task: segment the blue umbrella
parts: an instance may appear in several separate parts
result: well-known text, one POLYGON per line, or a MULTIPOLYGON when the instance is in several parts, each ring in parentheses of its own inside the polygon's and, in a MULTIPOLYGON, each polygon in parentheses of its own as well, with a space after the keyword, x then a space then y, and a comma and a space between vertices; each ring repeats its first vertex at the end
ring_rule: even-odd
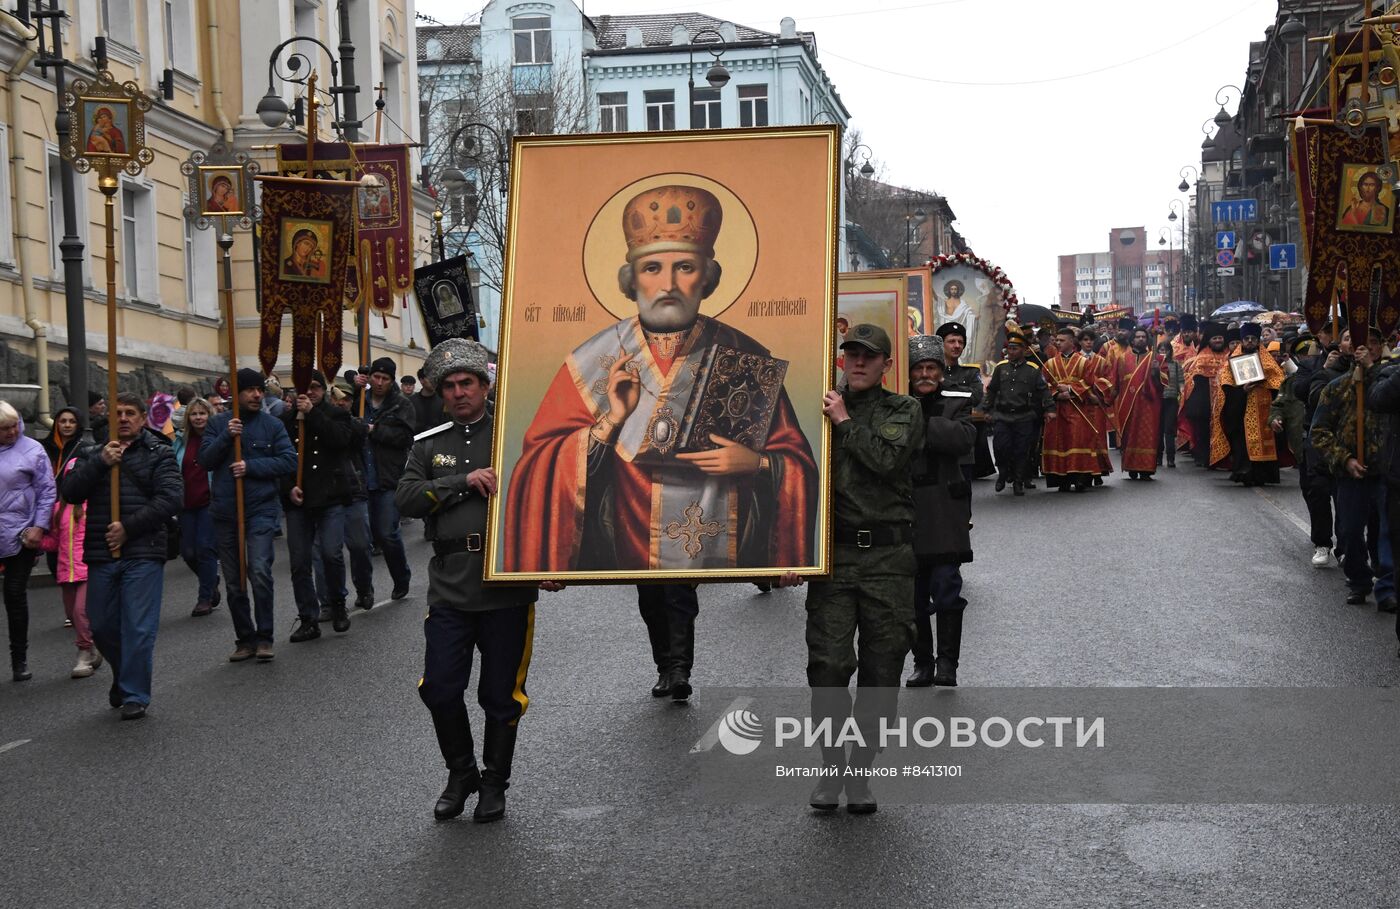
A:
POLYGON ((1251 316, 1268 311, 1266 307, 1256 302, 1251 301, 1239 300, 1224 305, 1212 312, 1209 318, 1216 319, 1238 316, 1251 316))

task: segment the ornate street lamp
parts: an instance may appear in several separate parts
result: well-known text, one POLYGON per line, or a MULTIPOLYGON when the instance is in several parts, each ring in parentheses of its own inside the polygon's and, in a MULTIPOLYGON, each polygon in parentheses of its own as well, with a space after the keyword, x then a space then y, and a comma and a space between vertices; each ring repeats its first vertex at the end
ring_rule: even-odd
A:
POLYGON ((333 129, 348 141, 356 140, 361 122, 353 118, 353 97, 359 90, 358 86, 341 84, 339 68, 335 55, 328 46, 315 38, 307 36, 297 36, 278 44, 272 51, 269 58, 268 91, 255 108, 260 121, 270 129, 285 126, 292 111, 276 89, 276 81, 303 85, 314 91, 314 84, 311 80, 314 71, 310 57, 298 49, 289 53, 284 61, 279 60, 284 50, 300 41, 315 45, 325 52, 330 64, 331 86, 327 91, 331 95, 334 118, 332 122, 333 129), (345 113, 342 113, 341 96, 345 97, 345 113))
POLYGON ((719 61, 727 46, 723 36, 715 29, 702 29, 691 36, 688 46, 688 96, 690 127, 694 128, 695 111, 694 50, 702 36, 711 35, 717 40, 703 42, 707 52, 713 56, 713 62, 706 74, 706 80, 711 88, 720 89, 730 81, 730 75, 726 68, 719 61))

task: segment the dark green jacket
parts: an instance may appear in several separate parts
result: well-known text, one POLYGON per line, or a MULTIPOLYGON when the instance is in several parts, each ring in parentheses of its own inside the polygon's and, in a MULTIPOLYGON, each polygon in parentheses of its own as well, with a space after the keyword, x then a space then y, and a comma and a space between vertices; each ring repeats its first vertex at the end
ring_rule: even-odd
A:
POLYGON ((842 392, 850 419, 833 427, 833 506, 834 528, 839 531, 912 524, 915 514, 911 468, 912 457, 923 447, 925 429, 920 405, 913 397, 895 394, 879 387, 863 392, 842 392))
POLYGON ((1270 407, 1269 421, 1278 420, 1282 422, 1289 449, 1297 460, 1301 461, 1304 436, 1307 428, 1305 403, 1294 393, 1299 373, 1296 372, 1286 378, 1270 407))
POLYGON ((495 420, 488 413, 473 424, 446 423, 417 435, 395 493, 395 503, 403 516, 424 518, 428 538, 436 544, 451 545, 471 540, 475 549, 435 555, 429 565, 428 605, 443 605, 467 611, 482 611, 533 603, 537 596, 537 585, 482 587, 487 529, 487 499, 468 487, 467 476, 478 469, 489 468, 495 420))

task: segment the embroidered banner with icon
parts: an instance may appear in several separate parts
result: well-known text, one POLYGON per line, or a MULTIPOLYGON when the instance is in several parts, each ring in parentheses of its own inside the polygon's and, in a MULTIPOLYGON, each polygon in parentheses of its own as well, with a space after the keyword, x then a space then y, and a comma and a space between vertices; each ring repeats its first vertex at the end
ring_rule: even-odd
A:
POLYGON ((292 358, 293 383, 298 390, 306 389, 319 352, 320 367, 327 376, 335 375, 341 366, 343 277, 354 237, 354 183, 347 182, 342 186, 326 181, 311 182, 290 178, 262 177, 262 205, 263 211, 260 267, 262 290, 261 334, 258 355, 265 372, 272 373, 279 355, 282 314, 291 312, 293 335, 292 358))
POLYGON ((1334 299, 1353 326, 1376 323, 1388 334, 1400 321, 1400 246, 1394 239, 1396 196, 1391 182, 1380 177, 1386 170, 1384 140, 1378 130, 1369 129, 1356 136, 1332 126, 1308 127, 1318 135, 1303 137, 1302 144, 1310 150, 1306 173, 1311 174, 1311 194, 1314 200, 1305 309, 1306 321, 1315 329, 1328 322, 1334 299))
POLYGON ((467 268, 467 256, 460 256, 421 267, 414 271, 414 290, 429 338, 430 345, 435 346, 447 338, 479 339, 477 315, 467 268))

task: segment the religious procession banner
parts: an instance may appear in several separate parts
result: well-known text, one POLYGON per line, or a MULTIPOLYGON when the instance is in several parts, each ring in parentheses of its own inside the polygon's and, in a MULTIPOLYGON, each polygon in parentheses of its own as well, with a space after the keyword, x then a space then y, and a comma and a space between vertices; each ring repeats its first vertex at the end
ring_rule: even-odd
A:
POLYGON ((361 291, 367 294, 369 307, 384 316, 393 310, 396 298, 405 297, 413 287, 413 265, 411 183, 409 176, 409 146, 401 145, 354 146, 355 154, 360 166, 360 185, 357 191, 357 241, 355 253, 361 291))
POLYGON ((907 394, 908 380, 907 358, 908 320, 907 310, 908 290, 905 271, 901 270, 874 270, 842 273, 838 277, 838 299, 833 356, 836 364, 838 388, 844 386, 844 355, 840 349, 852 327, 864 323, 874 324, 886 331, 891 340, 893 364, 883 380, 884 387, 899 394, 907 394))
POLYGON ((701 132, 516 138, 512 151, 510 212, 493 460, 502 493, 490 500, 485 569, 487 581, 692 581, 829 572, 829 424, 822 412, 822 395, 832 386, 840 144, 836 127, 818 126, 701 132))
POLYGON ((1400 322, 1400 247, 1395 238, 1396 200, 1392 181, 1380 175, 1392 173, 1385 157, 1384 136, 1375 128, 1352 132, 1328 125, 1309 127, 1301 132, 1317 132, 1313 137, 1305 136, 1301 142, 1315 153, 1307 162, 1314 201, 1305 305, 1307 324, 1315 330, 1329 322, 1334 299, 1345 313, 1350 326, 1378 323, 1387 334, 1400 322))
POLYGON ((935 333, 938 327, 947 322, 958 322, 967 329, 967 344, 959 365, 980 367, 988 375, 1000 358, 1002 330, 1009 310, 1019 302, 1010 280, 999 267, 970 253, 960 254, 936 257, 932 262, 932 295, 925 324, 927 333, 935 333))
POLYGON ((336 376, 341 366, 343 285, 337 276, 343 276, 354 238, 354 194, 357 184, 261 176, 263 210, 260 268, 262 294, 261 333, 258 356, 265 373, 273 372, 278 357, 283 313, 291 312, 293 337, 292 356, 293 384, 300 391, 307 389, 319 350, 319 366, 326 376, 336 376))
POLYGON ((431 347, 448 338, 467 338, 479 341, 478 322, 467 266, 468 258, 464 255, 420 267, 414 271, 414 290, 431 347))

